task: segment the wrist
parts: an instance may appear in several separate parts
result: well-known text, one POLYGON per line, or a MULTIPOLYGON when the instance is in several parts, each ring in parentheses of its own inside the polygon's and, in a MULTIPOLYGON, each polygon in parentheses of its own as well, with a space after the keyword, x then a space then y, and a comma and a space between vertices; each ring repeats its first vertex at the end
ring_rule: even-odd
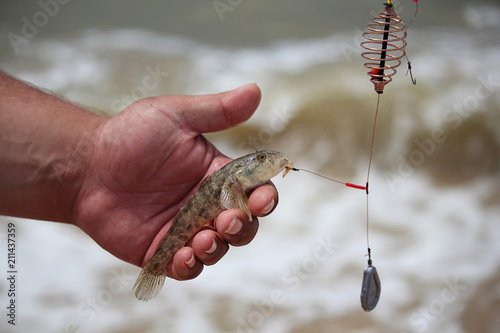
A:
POLYGON ((72 222, 73 205, 83 183, 97 133, 101 123, 106 119, 56 97, 39 90, 0 72, 0 146, 0 214, 20 217, 65 222, 72 222))
POLYGON ((65 146, 60 146, 60 154, 56 156, 48 163, 49 167, 47 171, 50 187, 55 187, 54 193, 57 193, 57 200, 54 204, 60 214, 49 219, 55 221, 70 223, 74 224, 76 219, 75 215, 78 210, 77 204, 83 188, 91 172, 90 167, 100 130, 106 118, 93 114, 88 114, 80 120, 80 125, 75 131, 75 135, 67 141, 65 146))

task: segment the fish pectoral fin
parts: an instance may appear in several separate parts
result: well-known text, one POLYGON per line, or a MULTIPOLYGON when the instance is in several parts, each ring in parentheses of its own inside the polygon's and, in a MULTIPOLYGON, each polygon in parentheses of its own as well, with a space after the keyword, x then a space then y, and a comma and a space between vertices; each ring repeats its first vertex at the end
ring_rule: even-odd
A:
POLYGON ((227 209, 233 209, 235 208, 243 210, 247 215, 250 221, 252 220, 252 215, 248 208, 248 200, 247 196, 241 187, 238 183, 231 179, 223 185, 221 193, 221 204, 227 209))

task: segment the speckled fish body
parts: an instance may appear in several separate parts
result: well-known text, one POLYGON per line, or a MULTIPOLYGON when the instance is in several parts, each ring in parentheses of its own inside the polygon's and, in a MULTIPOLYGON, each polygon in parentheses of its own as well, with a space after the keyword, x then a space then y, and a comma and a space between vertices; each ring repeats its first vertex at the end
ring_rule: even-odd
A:
POLYGON ((272 151, 260 151, 234 160, 209 176, 201 183, 197 192, 189 199, 176 216, 172 225, 165 236, 161 240, 154 255, 146 264, 140 274, 134 286, 137 299, 146 301, 156 296, 164 284, 167 264, 178 250, 183 247, 198 230, 225 210, 235 208, 243 209, 251 220, 252 216, 248 208, 246 192, 263 184, 286 168, 291 164, 283 153, 272 151))

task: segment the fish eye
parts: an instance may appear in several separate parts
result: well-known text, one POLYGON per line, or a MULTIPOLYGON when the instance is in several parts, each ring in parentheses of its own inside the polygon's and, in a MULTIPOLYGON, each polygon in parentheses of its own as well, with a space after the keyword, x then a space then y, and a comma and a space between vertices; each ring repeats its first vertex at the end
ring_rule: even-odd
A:
POLYGON ((262 161, 266 159, 266 155, 264 153, 260 153, 257 155, 257 159, 261 161, 262 161))

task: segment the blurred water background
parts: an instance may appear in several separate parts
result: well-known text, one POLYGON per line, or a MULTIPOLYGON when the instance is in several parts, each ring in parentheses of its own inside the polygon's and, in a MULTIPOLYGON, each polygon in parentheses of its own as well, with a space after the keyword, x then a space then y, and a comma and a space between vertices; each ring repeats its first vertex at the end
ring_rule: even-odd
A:
MULTIPOLYGON (((8 222, 16 223, 19 265, 17 326, 7 325, 6 275, 0 279, 0 331, 5 332, 294 332, 475 332, 500 332, 500 180, 500 4, 496 1, 422 1, 418 15, 408 32, 407 49, 418 85, 412 86, 404 62, 382 96, 370 185, 371 243, 374 261, 382 282, 382 295, 376 310, 366 314, 361 308, 359 298, 366 251, 365 194, 304 173, 293 173, 274 182, 280 192, 280 204, 272 215, 263 219, 255 240, 246 247, 232 249, 216 266, 206 268, 196 280, 185 282, 167 281, 159 297, 147 303, 136 301, 131 288, 140 269, 114 258, 73 226, 0 217, 0 239, 4 245, 8 222)), ((285 151, 297 167, 315 170, 334 178, 364 184, 376 97, 360 55, 361 33, 370 19, 383 9, 382 1, 124 1, 41 1, 1 1, 0 6, 0 69, 104 114, 114 114, 136 99, 151 95, 215 93, 256 81, 263 91, 263 100, 254 117, 244 125, 228 131, 208 135, 224 153, 233 158, 261 148, 285 151)), ((414 12, 414 1, 395 1, 396 12, 408 23, 414 12)))

